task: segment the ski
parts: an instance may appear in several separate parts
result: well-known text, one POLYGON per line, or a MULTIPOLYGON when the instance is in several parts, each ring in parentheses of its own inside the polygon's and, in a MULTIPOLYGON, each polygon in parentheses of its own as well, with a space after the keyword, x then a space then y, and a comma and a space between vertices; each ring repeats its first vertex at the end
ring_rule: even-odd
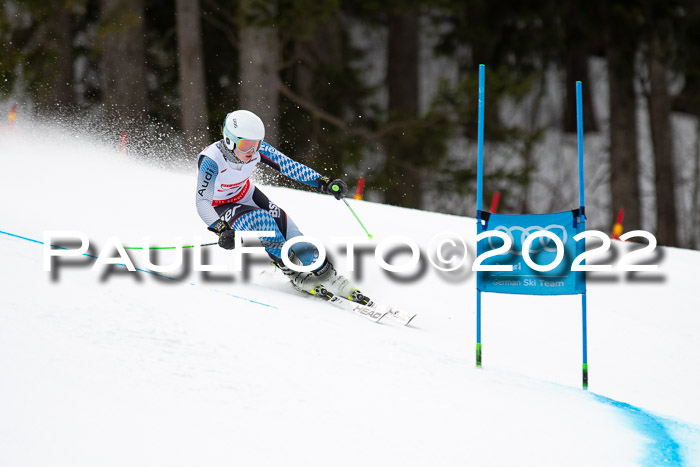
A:
POLYGON ((351 301, 336 295, 332 295, 330 298, 323 296, 319 297, 328 303, 339 308, 357 313, 370 320, 377 323, 385 316, 391 312, 388 310, 382 310, 351 301))
POLYGON ((406 312, 392 307, 388 307, 388 312, 391 317, 403 325, 408 326, 411 321, 418 315, 413 313, 406 312))
POLYGON ((375 322, 379 322, 384 316, 388 315, 401 324, 407 326, 418 314, 406 312, 390 306, 379 304, 375 302, 371 305, 364 305, 333 294, 331 298, 319 297, 340 308, 356 312, 375 322))
POLYGON ((378 322, 387 314, 406 327, 416 315, 402 311, 392 307, 378 304, 377 302, 371 302, 367 305, 362 304, 333 294, 322 285, 316 287, 311 295, 326 301, 336 307, 357 313, 374 322, 378 322))
MULTIPOLYGON (((304 291, 295 286, 293 282, 288 283, 296 293, 309 297, 310 296, 327 302, 335 307, 356 313, 376 323, 378 322, 388 314, 395 320, 403 325, 408 325, 416 315, 399 310, 393 307, 383 305, 379 305, 375 302, 371 302, 368 305, 362 304, 332 293, 324 286, 320 284, 311 292, 304 291)), ((264 275, 274 276, 274 272, 267 273, 263 272, 264 275)))
POLYGON ((395 320, 406 327, 418 314, 403 311, 391 306, 381 304, 374 302, 370 306, 378 311, 385 310, 385 312, 395 320))
POLYGON ((350 311, 358 314, 373 322, 377 323, 385 316, 389 314, 389 310, 378 309, 359 303, 350 300, 334 294, 329 291, 321 284, 317 285, 311 293, 300 289, 290 283, 294 291, 304 296, 317 298, 343 310, 350 311))

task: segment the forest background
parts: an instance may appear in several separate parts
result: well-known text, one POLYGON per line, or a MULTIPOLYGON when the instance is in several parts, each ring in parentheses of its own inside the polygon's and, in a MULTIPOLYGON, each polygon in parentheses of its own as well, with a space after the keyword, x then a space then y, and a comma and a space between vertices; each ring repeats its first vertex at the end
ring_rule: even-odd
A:
MULTIPOLYGON (((362 178, 366 181, 365 199, 407 207, 471 216, 475 214, 478 64, 486 64, 486 142, 485 201, 500 193, 499 213, 550 212, 578 208, 575 83, 582 80, 589 227, 609 232, 622 209, 624 230, 645 229, 655 234, 660 245, 700 248, 700 0, 592 0, 588 2, 522 0, 353 0, 5 0, 0 11, 0 109, 13 119, 68 126, 116 145, 126 136, 130 153, 177 166, 192 165, 199 150, 219 138, 224 115, 239 107, 257 112, 267 124, 267 140, 291 157, 329 175, 346 179, 352 187, 362 178)), ((267 173, 269 183, 288 183, 267 173)))

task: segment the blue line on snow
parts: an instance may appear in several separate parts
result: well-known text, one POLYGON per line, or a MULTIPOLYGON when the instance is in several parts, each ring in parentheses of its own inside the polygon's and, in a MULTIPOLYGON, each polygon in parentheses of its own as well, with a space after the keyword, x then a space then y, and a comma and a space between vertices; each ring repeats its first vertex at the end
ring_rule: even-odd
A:
POLYGON ((18 235, 2 231, 0 231, 0 234, 3 234, 8 236, 13 237, 32 242, 40 244, 45 244, 43 242, 29 238, 20 236, 18 235))
MULTIPOLYGON (((275 309, 278 308, 275 306, 253 300, 233 294, 213 289, 215 291, 242 300, 259 305, 275 309)), ((8 232, 0 231, 1 234, 31 242, 44 245, 44 242, 14 234, 8 232)), ((178 281, 180 280, 152 271, 139 268, 134 268, 138 271, 174 281, 178 281)), ((68 248, 55 245, 50 246, 68 251, 68 248)), ((97 259, 96 256, 85 253, 81 255, 97 259)), ((126 267, 126 265, 119 263, 118 266, 126 267)), ((189 285, 197 286, 196 282, 189 285)))
POLYGON ((621 410, 638 432, 650 440, 646 455, 641 461, 641 465, 646 466, 657 466, 661 465, 674 466, 681 466, 685 465, 682 458, 680 445, 673 438, 666 429, 663 419, 653 415, 640 408, 627 403, 621 402, 594 393, 590 393, 594 398, 603 404, 611 406, 621 410))
MULTIPOLYGON (((666 465, 681 466, 685 465, 680 451, 681 447, 668 432, 664 424, 664 419, 653 415, 636 406, 593 393, 589 393, 599 402, 620 409, 628 417, 630 422, 640 434, 651 440, 649 448, 641 465, 648 466, 666 465)), ((11 233, 0 231, 1 234, 43 245, 43 242, 11 233)), ((264 306, 273 308, 277 307, 238 296, 229 293, 216 290, 229 296, 264 306)), ((143 272, 176 281, 179 280, 155 272, 137 268, 138 271, 143 272)), ((96 258, 92 255, 84 254, 84 256, 96 258)), ((58 248, 67 249, 63 247, 52 245, 58 248)), ((198 284, 190 283, 190 285, 196 286, 198 284)), ((127 267, 121 263, 120 266, 127 267)))

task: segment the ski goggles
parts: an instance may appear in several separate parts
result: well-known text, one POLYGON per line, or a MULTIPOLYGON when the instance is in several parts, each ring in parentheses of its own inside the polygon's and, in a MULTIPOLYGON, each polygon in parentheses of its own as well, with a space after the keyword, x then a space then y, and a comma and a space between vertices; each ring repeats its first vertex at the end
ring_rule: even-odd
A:
POLYGON ((234 143, 234 147, 243 153, 248 153, 252 151, 256 151, 260 148, 261 144, 260 140, 239 139, 234 143))

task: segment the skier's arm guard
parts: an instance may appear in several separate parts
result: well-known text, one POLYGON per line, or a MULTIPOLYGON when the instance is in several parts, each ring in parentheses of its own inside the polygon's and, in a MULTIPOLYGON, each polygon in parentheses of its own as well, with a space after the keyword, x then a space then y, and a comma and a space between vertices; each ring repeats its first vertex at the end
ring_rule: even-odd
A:
POLYGON ((295 161, 282 153, 272 146, 265 142, 263 142, 259 150, 260 157, 262 162, 292 179, 313 187, 319 187, 318 180, 322 177, 319 173, 303 164, 295 161))

